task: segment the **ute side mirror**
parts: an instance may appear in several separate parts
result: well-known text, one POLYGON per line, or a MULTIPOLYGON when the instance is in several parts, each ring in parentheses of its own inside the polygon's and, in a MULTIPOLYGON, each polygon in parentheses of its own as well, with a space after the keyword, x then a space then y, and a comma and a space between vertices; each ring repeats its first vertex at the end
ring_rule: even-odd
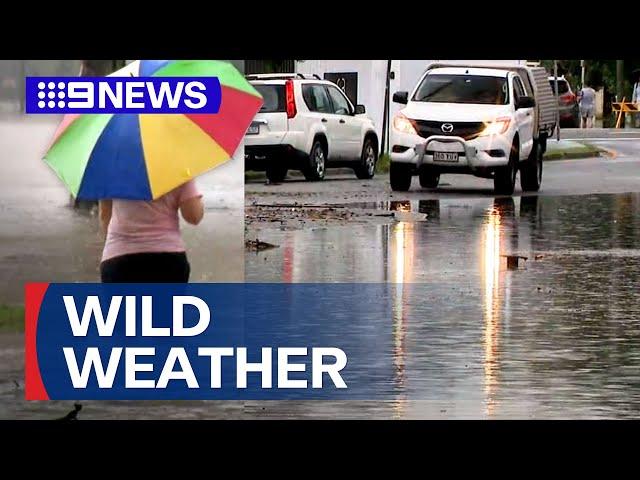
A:
POLYGON ((393 94, 393 102, 406 105, 408 102, 408 92, 406 91, 398 91, 393 94))
POLYGON ((365 106, 360 104, 359 104, 355 106, 355 113, 356 115, 363 114, 366 112, 365 106))
POLYGON ((524 96, 519 98, 515 105, 516 109, 528 108, 532 108, 535 107, 536 103, 534 98, 529 96, 524 96))

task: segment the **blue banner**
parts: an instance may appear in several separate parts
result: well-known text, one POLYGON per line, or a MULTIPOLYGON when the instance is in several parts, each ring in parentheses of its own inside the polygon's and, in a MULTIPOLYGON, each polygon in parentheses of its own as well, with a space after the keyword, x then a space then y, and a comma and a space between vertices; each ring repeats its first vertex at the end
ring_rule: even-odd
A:
POLYGON ((28 284, 26 291, 26 399, 185 399, 386 399, 396 393, 397 366, 392 359, 398 347, 391 324, 395 285, 389 284, 28 284))

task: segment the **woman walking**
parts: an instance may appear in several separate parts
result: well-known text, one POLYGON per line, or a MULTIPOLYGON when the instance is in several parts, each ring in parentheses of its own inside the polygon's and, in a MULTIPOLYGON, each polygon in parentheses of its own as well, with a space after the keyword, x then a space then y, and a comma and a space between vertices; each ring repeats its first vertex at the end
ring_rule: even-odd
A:
POLYGON ((102 230, 107 234, 100 267, 102 283, 137 283, 142 282, 185 283, 189 281, 190 268, 180 231, 179 214, 190 224, 197 225, 203 219, 204 209, 202 197, 197 188, 195 182, 192 180, 153 201, 113 200, 101 200, 99 204, 100 221, 102 230))

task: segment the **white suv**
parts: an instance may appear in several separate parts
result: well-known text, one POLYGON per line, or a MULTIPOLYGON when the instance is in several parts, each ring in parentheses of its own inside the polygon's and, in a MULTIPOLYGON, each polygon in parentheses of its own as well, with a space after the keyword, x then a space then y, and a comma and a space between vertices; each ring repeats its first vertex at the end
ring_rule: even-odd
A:
POLYGON ((372 120, 365 115, 365 107, 361 105, 354 106, 344 94, 334 83, 320 79, 316 75, 313 79, 297 74, 270 74, 266 75, 250 75, 246 77, 263 97, 264 103, 245 135, 245 169, 264 171, 271 182, 281 182, 289 169, 301 170, 307 180, 322 180, 328 167, 352 167, 359 179, 371 179, 374 175, 379 149, 378 139, 372 120))

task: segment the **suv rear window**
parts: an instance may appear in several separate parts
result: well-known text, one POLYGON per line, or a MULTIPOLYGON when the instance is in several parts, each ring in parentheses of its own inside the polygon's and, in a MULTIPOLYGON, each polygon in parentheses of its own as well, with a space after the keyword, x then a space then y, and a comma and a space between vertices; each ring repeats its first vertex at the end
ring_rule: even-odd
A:
POLYGON ((422 102, 449 103, 478 104, 508 104, 509 97, 507 79, 502 77, 467 75, 437 74, 428 74, 424 78, 412 100, 422 102))
MULTIPOLYGON (((558 80, 558 94, 561 95, 567 93, 569 90, 569 86, 567 81, 565 80, 558 80)), ((555 79, 554 81, 553 79, 549 81, 551 86, 552 92, 555 92, 555 79)))
POLYGON ((261 113, 286 112, 285 101, 285 86, 276 84, 253 84, 254 88, 258 91, 263 98, 264 102, 260 110, 261 113))

